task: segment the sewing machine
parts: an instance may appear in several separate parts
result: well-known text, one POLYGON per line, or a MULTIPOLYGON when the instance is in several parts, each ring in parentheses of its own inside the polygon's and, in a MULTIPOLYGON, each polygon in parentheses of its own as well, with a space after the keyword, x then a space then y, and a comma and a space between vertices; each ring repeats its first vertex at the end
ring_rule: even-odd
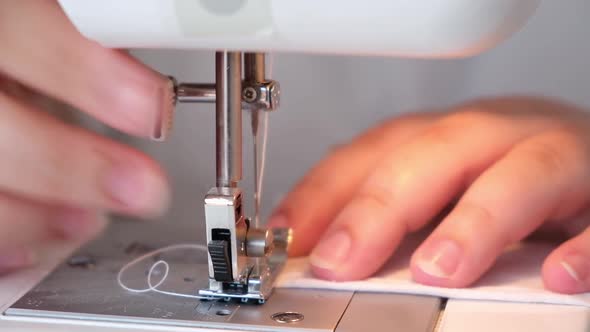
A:
MULTIPOLYGON (((216 68, 214 83, 182 83, 170 78, 170 88, 175 99, 170 100, 169 109, 154 120, 154 140, 165 140, 172 126, 175 105, 179 103, 214 103, 216 107, 216 179, 214 187, 204 195, 205 216, 195 216, 195 220, 205 219, 208 259, 178 266, 187 280, 171 280, 186 285, 187 291, 206 297, 206 301, 192 301, 166 297, 129 294, 113 285, 117 269, 128 256, 142 251, 141 246, 115 244, 130 238, 125 232, 109 232, 102 240, 83 248, 71 256, 36 287, 19 299, 6 310, 5 315, 14 320, 30 318, 54 321, 72 320, 100 324, 136 325, 149 324, 170 328, 188 327, 237 330, 342 331, 374 330, 393 322, 410 331, 429 331, 436 326, 445 300, 434 298, 341 292, 275 289, 274 281, 285 261, 291 234, 287 229, 265 230, 244 215, 239 183, 242 179, 242 112, 269 112, 280 108, 280 83, 266 78, 264 52, 299 52, 437 58, 446 58, 470 56, 487 50, 517 31, 536 8, 539 0, 461 0, 413 1, 391 0, 354 1, 186 0, 153 0, 82 2, 74 0, 60 0, 65 12, 83 34, 109 47, 207 49, 215 52, 216 68), (419 318, 408 322, 407 310, 421 313, 419 318), (193 280, 205 280, 203 285, 195 288, 193 280), (195 265, 207 273, 202 275, 194 271, 195 265), (367 328, 367 317, 371 317, 371 326, 367 328), (375 308, 388 308, 386 313, 375 308)), ((258 116, 252 116, 252 131, 257 132, 258 116)), ((134 278, 146 278, 142 273, 134 278)))

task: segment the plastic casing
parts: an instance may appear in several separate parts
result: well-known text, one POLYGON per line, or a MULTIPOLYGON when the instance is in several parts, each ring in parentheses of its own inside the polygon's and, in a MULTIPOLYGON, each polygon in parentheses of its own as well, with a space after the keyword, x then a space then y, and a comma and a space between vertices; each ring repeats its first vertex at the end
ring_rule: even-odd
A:
POLYGON ((521 28, 537 7, 541 0, 291 0, 102 0, 98 1, 58 0, 66 14, 82 34, 108 47, 123 48, 160 48, 291 52, 431 58, 463 57, 479 53, 494 46, 521 28))

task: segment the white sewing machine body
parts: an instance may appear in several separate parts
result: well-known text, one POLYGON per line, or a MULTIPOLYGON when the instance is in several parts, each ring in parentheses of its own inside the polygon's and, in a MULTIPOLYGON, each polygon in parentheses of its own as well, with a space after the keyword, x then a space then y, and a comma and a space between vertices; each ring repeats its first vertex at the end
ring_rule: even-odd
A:
POLYGON ((66 13, 82 34, 107 46, 119 48, 158 48, 222 50, 295 52, 416 57, 452 57, 473 55, 489 49, 519 29, 534 11, 540 0, 412 0, 323 0, 276 1, 270 0, 128 0, 124 1, 112 0, 95 1, 59 0, 66 13))
MULTIPOLYGON (((303 0, 298 1, 266 0, 109 0, 95 1, 59 0, 69 18, 84 35, 108 47, 137 48, 208 49, 214 51, 293 52, 437 58, 464 57, 485 51, 508 37, 522 26, 538 5, 539 0, 409 0, 325 1, 303 0)), ((498 318, 532 311, 527 305, 510 304, 503 313, 486 307, 486 303, 474 304, 468 301, 450 301, 443 318, 441 311, 443 299, 389 294, 373 294, 350 292, 324 292, 280 289, 263 306, 218 302, 199 302, 159 296, 153 298, 126 293, 120 289, 112 289, 116 269, 129 255, 125 249, 132 248, 134 243, 120 244, 126 241, 142 241, 131 236, 129 228, 113 229, 89 247, 84 248, 72 257, 98 257, 95 270, 85 270, 70 261, 60 265, 49 277, 13 304, 16 298, 0 303, 2 311, 8 313, 0 319, 0 327, 44 331, 44 325, 90 329, 120 331, 140 329, 179 331, 220 329, 227 330, 295 330, 348 332, 397 328, 412 332, 432 331, 435 326, 442 331, 468 331, 494 325, 498 318), (462 319, 474 312, 482 320, 477 323, 462 319), (289 321, 298 318, 289 311, 299 311, 305 315, 303 322, 289 321)), ((546 310, 565 319, 580 321, 580 327, 587 323, 584 310, 573 313, 558 306, 545 306, 546 310)), ((52 268, 59 262, 55 259, 44 263, 41 269, 30 272, 20 285, 29 287, 38 282, 44 270, 52 268)), ((14 291, 0 282, 0 294, 21 295, 29 289, 14 291)), ((195 267, 184 264, 178 268, 191 277, 195 267)), ((186 288, 191 279, 171 280, 186 288)), ((207 271, 207 266, 203 265, 200 270, 207 271)))

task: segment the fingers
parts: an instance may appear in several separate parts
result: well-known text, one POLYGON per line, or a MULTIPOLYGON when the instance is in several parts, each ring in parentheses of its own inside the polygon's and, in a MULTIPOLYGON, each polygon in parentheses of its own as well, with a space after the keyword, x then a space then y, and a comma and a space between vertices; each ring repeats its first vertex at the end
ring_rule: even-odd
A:
POLYGON ((409 116, 392 121, 371 130, 365 134, 355 139, 352 143, 334 150, 331 154, 310 171, 285 198, 270 219, 269 227, 292 227, 294 233, 293 242, 289 252, 294 255, 303 255, 308 253, 344 204, 353 196, 368 173, 383 155, 388 150, 420 131, 436 117, 432 114, 425 114, 418 116, 409 116))
POLYGON ((63 238, 82 240, 87 240, 97 235, 106 225, 105 219, 102 214, 91 211, 45 205, 1 193, 0 195, 0 275, 17 269, 29 266, 36 263, 37 254, 35 244, 52 237, 56 235, 63 238))
POLYGON ((87 241, 92 239, 101 234, 110 221, 104 212, 98 212, 94 210, 75 208, 58 208, 56 214, 55 212, 49 226, 52 230, 52 234, 63 239, 87 241))
POLYGON ((46 206, 21 199, 1 193, 0 198, 0 249, 18 248, 27 244, 34 243, 46 238, 52 234, 56 233, 60 234, 59 228, 53 228, 52 225, 57 223, 59 211, 46 206))
POLYGON ((465 111, 438 121, 422 133, 402 145, 390 148, 385 157, 358 188, 354 198, 342 209, 310 257, 314 273, 325 279, 344 280, 364 278, 376 272, 390 256, 406 233, 421 228, 431 220, 469 184, 471 180, 503 154, 516 142, 537 129, 539 123, 527 124, 516 127, 509 116, 498 116, 465 111))
POLYGON ((590 228, 587 228, 584 232, 564 243, 558 248, 551 253, 544 263, 542 270, 543 279, 546 288, 556 292, 572 294, 577 293, 581 293, 590 291, 590 228))
POLYGON ((560 214, 565 203, 571 211, 581 208, 590 192, 589 180, 587 170, 590 165, 590 157, 586 145, 574 131, 556 130, 530 138, 515 146, 509 153, 481 175, 467 191, 454 209, 412 256, 411 267, 415 280, 425 284, 448 287, 462 287, 471 284, 485 272, 508 245, 520 240, 538 228, 542 223, 556 214, 560 214))
POLYGON ((16 247, 20 245, 34 243, 50 236, 57 236, 62 238, 83 240, 91 238, 101 232, 107 223, 104 214, 96 211, 57 206, 51 206, 6 194, 0 192, 0 248, 16 247))
POLYGON ((169 85, 168 80, 136 61, 115 50, 104 48, 80 35, 61 10, 56 1, 23 0, 16 2, 4 1, 0 2, 0 42, 3 46, 0 56, 0 71, 28 86, 32 87, 83 110, 100 120, 114 127, 138 136, 150 136, 155 133, 158 119, 165 104, 171 101, 169 85))
POLYGON ((50 204, 70 206, 78 206, 91 209, 115 211, 149 217, 160 214, 166 208, 169 198, 166 178, 156 164, 150 159, 137 151, 83 130, 71 127, 47 115, 37 111, 0 93, 0 152, 3 158, 0 168, 0 190, 50 204))
POLYGON ((37 261, 37 255, 32 249, 27 247, 7 248, 0 247, 0 276, 16 270, 28 267, 34 265, 37 261))

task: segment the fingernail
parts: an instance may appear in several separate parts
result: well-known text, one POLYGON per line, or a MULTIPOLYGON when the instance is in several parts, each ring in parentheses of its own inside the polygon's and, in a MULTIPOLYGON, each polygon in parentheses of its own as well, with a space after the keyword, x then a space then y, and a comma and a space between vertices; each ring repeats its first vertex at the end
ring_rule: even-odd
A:
POLYGON ((0 272, 10 271, 13 270, 30 266, 37 262, 37 255, 30 249, 19 248, 17 249, 8 249, 0 251, 0 272))
POLYGON ((175 109, 174 100, 175 96, 174 89, 174 82, 168 79, 167 78, 167 83, 165 88, 159 90, 157 94, 159 97, 159 109, 156 109, 154 117, 153 130, 152 128, 151 138, 158 141, 164 141, 168 137, 173 125, 175 109))
POLYGON ((351 237, 348 231, 344 230, 340 230, 327 237, 326 239, 322 239, 313 251, 310 257, 310 263, 315 267, 331 271, 337 270, 335 269, 345 262, 351 249, 352 241, 351 237))
POLYGON ((578 282, 583 282, 588 279, 590 271, 590 259, 581 255, 577 254, 569 254, 564 257, 560 263, 563 268, 571 278, 578 282))
POLYGON ((129 209, 150 214, 159 214, 165 209, 168 204, 169 198, 168 188, 164 180, 159 176, 151 172, 135 166, 131 164, 116 164, 107 173, 104 180, 104 186, 108 195, 113 200, 129 209))
POLYGON ((273 216, 269 219, 268 226, 268 228, 285 228, 289 227, 289 223, 287 218, 284 215, 280 214, 279 215, 273 216))
POLYGON ((459 264, 462 257, 462 248, 454 241, 440 239, 442 240, 435 240, 432 242, 427 244, 418 254, 417 267, 425 273, 434 277, 447 279, 454 274, 459 264))
POLYGON ((102 92, 96 94, 108 101, 112 108, 117 109, 118 117, 115 125, 133 134, 145 137, 147 136, 157 139, 162 139, 168 132, 167 122, 172 110, 174 94, 168 78, 162 75, 137 64, 128 57, 112 57, 107 65, 110 70, 106 70, 97 74, 95 81, 102 92))
POLYGON ((104 228, 108 221, 108 219, 105 215, 91 211, 77 210, 71 209, 73 210, 68 210, 62 211, 56 215, 54 225, 55 228, 61 237, 68 239, 84 239, 95 235, 100 232, 104 228))

